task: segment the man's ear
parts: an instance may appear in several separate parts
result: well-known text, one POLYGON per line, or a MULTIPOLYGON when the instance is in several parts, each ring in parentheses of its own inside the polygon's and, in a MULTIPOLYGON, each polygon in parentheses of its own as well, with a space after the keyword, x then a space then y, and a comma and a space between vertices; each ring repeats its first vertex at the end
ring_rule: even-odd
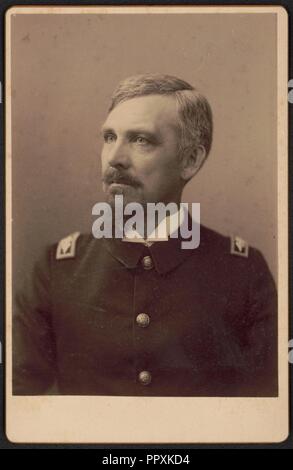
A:
POLYGON ((206 156, 206 151, 203 146, 199 146, 196 150, 190 149, 185 151, 185 155, 183 155, 182 162, 182 167, 181 176, 184 181, 187 182, 195 176, 195 174, 199 171, 205 160, 206 156))

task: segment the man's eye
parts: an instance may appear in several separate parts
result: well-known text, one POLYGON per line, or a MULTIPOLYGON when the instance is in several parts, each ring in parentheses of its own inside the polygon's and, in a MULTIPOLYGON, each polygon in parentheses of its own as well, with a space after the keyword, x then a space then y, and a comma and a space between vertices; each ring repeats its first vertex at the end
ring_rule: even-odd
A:
POLYGON ((109 143, 108 144, 115 142, 116 138, 117 137, 113 134, 106 134, 105 133, 104 138, 105 143, 109 143))
POLYGON ((146 145, 150 143, 147 139, 141 136, 138 136, 134 139, 135 143, 136 143, 140 145, 146 145))

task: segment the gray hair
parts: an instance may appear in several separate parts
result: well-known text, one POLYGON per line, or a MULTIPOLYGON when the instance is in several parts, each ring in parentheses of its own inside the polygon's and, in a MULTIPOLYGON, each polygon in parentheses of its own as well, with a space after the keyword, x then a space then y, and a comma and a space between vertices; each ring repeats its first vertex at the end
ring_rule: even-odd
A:
POLYGON ((120 83, 112 96, 109 112, 115 108, 121 102, 137 97, 148 95, 170 95, 175 97, 178 108, 179 120, 179 126, 181 134, 180 151, 183 152, 189 149, 196 151, 198 147, 202 145, 205 149, 207 155, 209 154, 212 143, 213 124, 212 111, 207 99, 192 86, 185 81, 173 76, 161 74, 142 74, 127 78, 120 83))

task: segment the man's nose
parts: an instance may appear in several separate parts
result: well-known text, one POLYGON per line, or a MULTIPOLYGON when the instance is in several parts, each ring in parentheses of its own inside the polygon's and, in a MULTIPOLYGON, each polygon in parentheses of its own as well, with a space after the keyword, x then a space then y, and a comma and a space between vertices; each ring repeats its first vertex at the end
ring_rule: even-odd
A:
POLYGON ((117 140, 110 150, 108 160, 109 165, 115 168, 116 167, 122 167, 126 169, 129 168, 131 162, 130 161, 129 150, 126 144, 122 142, 117 140))

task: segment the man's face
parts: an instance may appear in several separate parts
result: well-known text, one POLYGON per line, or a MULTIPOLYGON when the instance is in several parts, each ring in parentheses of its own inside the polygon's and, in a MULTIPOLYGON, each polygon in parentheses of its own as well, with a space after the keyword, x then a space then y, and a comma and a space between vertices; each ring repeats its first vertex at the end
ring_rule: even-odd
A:
POLYGON ((162 202, 166 204, 170 202, 179 202, 183 186, 181 176, 181 161, 178 150, 179 139, 178 120, 178 113, 175 100, 170 96, 150 95, 134 98, 120 103, 110 112, 102 129, 104 141, 102 152, 103 187, 109 202, 113 202, 115 195, 123 195, 125 204, 132 202, 137 202, 143 204, 149 202, 162 202))

